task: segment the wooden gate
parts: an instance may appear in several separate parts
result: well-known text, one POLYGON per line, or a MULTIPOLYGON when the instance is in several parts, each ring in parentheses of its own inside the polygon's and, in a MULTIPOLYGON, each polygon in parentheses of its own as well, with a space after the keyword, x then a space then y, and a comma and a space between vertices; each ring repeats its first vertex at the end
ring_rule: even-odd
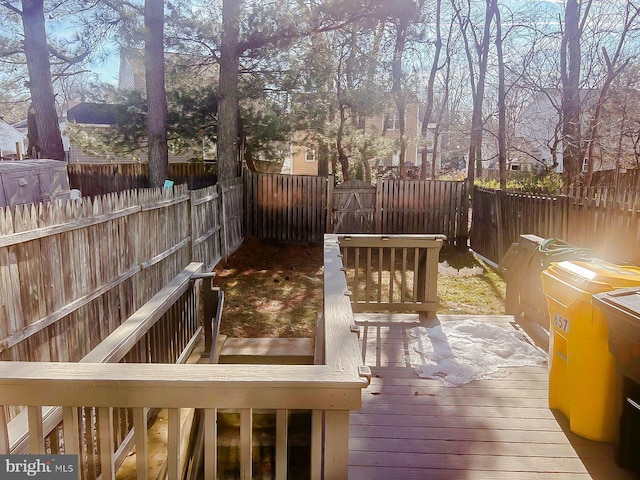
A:
POLYGON ((333 219, 333 233, 374 233, 375 229, 375 217, 376 187, 373 186, 361 180, 351 180, 335 187, 333 193, 333 219))

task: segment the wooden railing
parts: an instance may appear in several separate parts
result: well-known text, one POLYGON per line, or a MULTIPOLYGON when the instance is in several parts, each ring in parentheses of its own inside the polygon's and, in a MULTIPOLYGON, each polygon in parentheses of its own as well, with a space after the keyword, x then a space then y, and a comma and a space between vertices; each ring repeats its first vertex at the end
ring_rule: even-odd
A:
POLYGON ((344 266, 349 285, 348 289, 354 311, 411 311, 426 312, 430 316, 434 316, 438 306, 437 289, 437 273, 439 252, 446 237, 442 235, 342 235, 336 237, 342 253, 344 266))
MULTIPOLYGON (((60 452, 85 455, 93 451, 97 453, 82 470, 82 478, 113 479, 123 453, 128 451, 131 437, 135 443, 137 479, 149 479, 147 428, 147 411, 164 407, 168 410, 167 477, 171 480, 181 478, 188 461, 182 448, 185 432, 181 425, 181 409, 202 409, 204 435, 202 445, 205 479, 216 479, 218 466, 217 449, 217 422, 219 410, 240 411, 240 479, 252 479, 253 449, 252 438, 254 411, 275 411, 275 479, 286 479, 288 475, 288 414, 290 410, 311 410, 310 479, 348 479, 349 412, 361 408, 361 388, 368 386, 369 371, 363 365, 357 337, 352 328, 354 324, 337 238, 327 238, 325 249, 325 278, 324 335, 321 340, 322 365, 238 365, 198 364, 170 365, 119 363, 0 362, 0 402, 5 406, 22 405, 27 407, 24 422, 29 453, 60 452), (44 436, 60 422, 46 421, 50 407, 62 412, 61 442, 54 449, 44 436), (82 423, 87 412, 91 412, 95 422, 89 430, 96 433, 89 439, 83 433, 82 423), (118 430, 123 418, 122 409, 128 409, 126 427, 118 430)), ((114 362, 127 359, 126 352, 137 352, 141 355, 133 360, 152 360, 144 353, 155 342, 146 335, 156 323, 160 305, 172 312, 179 296, 164 290, 143 307, 147 312, 135 321, 126 323, 88 357, 91 362, 114 362)), ((13 440, 5 421, 5 408, 0 410, 0 454, 11 453, 13 440)), ((171 351, 175 351, 174 342, 186 328, 178 321, 174 326, 176 334, 161 333, 156 339, 171 351)))
MULTIPOLYGON (((191 263, 167 285, 109 335, 94 349, 79 361, 84 364, 125 362, 130 363, 156 363, 167 364, 184 363, 188 358, 202 332, 198 314, 198 297, 202 267, 202 263, 191 263)), ((101 429, 96 409, 90 403, 74 412, 73 424, 77 426, 76 435, 83 440, 79 441, 80 467, 84 478, 98 478, 101 472, 100 459, 95 454, 100 436, 90 434, 101 429)), ((117 468, 123 461, 133 444, 132 413, 121 409, 114 409, 112 415, 114 419, 114 464, 117 468)), ((8 424, 9 452, 14 453, 34 453, 33 438, 28 429, 33 415, 23 411, 8 424)), ((67 449, 60 444, 63 428, 63 413, 60 407, 46 407, 39 413, 43 418, 42 430, 38 437, 42 437, 51 453, 67 449)), ((77 365, 73 363, 62 363, 68 366, 77 365)), ((14 405, 28 405, 26 402, 14 405)))

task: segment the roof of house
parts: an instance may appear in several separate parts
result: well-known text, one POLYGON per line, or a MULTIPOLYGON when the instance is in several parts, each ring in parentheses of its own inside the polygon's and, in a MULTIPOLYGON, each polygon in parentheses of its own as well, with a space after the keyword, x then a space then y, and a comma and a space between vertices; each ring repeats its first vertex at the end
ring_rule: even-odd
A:
POLYGON ((114 125, 116 122, 116 116, 119 105, 90 103, 80 103, 67 109, 67 119, 70 121, 81 124, 106 125, 114 125))
POLYGON ((0 117, 0 149, 6 154, 12 153, 16 153, 16 142, 22 143, 24 139, 24 135, 15 128, 9 124, 0 117))

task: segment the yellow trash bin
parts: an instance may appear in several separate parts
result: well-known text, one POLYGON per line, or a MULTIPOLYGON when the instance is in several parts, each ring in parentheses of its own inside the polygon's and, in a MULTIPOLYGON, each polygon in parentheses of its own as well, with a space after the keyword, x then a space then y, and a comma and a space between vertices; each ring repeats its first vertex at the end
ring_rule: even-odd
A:
POLYGON ((592 306, 591 298, 593 294, 609 291, 617 288, 640 285, 640 267, 623 267, 600 260, 586 261, 566 261, 554 263, 541 274, 542 289, 547 298, 550 318, 549 367, 549 383, 548 400, 550 409, 559 409, 569 420, 571 431, 588 439, 605 442, 614 441, 617 437, 615 374, 615 361, 608 348, 608 335, 606 319, 599 308, 592 306))

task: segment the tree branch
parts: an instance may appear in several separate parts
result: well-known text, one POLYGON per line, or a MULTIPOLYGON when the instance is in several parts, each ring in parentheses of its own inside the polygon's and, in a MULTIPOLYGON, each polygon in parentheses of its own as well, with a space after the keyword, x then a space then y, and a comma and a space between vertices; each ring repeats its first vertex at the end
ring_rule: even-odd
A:
POLYGON ((2 6, 3 6, 9 10, 21 16, 22 16, 23 12, 19 9, 15 7, 10 3, 5 1, 6 2, 2 2, 2 6))
POLYGON ((88 50, 80 55, 74 57, 70 57, 66 55, 62 52, 58 50, 54 47, 48 44, 48 49, 50 54, 56 58, 70 64, 78 63, 82 61, 87 58, 90 52, 88 50))

